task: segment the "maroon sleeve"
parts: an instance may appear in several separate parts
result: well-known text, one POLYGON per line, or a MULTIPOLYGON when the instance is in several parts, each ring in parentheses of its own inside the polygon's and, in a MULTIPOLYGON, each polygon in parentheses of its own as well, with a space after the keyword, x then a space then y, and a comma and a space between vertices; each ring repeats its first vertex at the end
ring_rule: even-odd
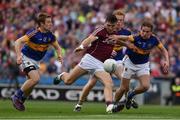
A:
POLYGON ((101 32, 104 28, 104 26, 101 26, 99 27, 92 32, 91 35, 96 36, 100 36, 101 34, 101 32))

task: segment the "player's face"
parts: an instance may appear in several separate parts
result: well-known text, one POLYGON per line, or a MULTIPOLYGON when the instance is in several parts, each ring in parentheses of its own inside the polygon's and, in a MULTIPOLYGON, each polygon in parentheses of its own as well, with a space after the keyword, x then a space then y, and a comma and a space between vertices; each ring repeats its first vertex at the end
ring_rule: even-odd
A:
POLYGON ((48 31, 51 30, 52 26, 52 19, 50 18, 46 18, 44 26, 44 29, 48 31))
POLYGON ((117 24, 118 30, 122 28, 124 25, 124 16, 122 15, 116 15, 116 17, 118 20, 117 24))
POLYGON ((106 30, 110 33, 112 33, 117 31, 117 23, 112 23, 114 24, 107 22, 106 23, 106 30))
POLYGON ((142 26, 140 33, 142 38, 145 39, 151 38, 149 37, 152 35, 152 31, 150 27, 144 26, 142 26))

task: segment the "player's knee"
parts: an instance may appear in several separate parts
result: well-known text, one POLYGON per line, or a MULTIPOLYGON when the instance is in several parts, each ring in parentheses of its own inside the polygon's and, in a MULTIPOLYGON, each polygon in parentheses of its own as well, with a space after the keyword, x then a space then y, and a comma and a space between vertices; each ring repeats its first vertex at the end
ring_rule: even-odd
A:
POLYGON ((143 90, 146 91, 150 88, 150 85, 143 85, 143 90))
POLYGON ((35 76, 37 77, 31 78, 33 83, 35 84, 35 85, 39 83, 40 79, 40 76, 35 76))

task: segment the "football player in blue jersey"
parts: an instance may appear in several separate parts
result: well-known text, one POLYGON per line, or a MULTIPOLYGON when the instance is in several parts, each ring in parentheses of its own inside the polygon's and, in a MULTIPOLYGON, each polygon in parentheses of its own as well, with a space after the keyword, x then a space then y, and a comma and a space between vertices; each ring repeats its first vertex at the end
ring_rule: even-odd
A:
MULTIPOLYGON (((97 78, 95 76, 91 76, 89 80, 88 81, 88 82, 84 87, 80 96, 78 102, 75 106, 74 111, 75 111, 77 112, 81 110, 83 102, 84 102, 90 91, 95 85, 97 81, 97 78)), ((111 55, 115 57, 113 57, 117 62, 117 67, 115 71, 114 70, 114 74, 118 77, 117 78, 121 80, 121 75, 123 67, 122 64, 122 60, 125 54, 125 50, 123 46, 121 45, 116 45, 114 48, 114 52, 113 50, 114 55, 111 55)), ((124 28, 124 22, 125 14, 120 10, 116 10, 112 13, 117 17, 118 21, 118 27, 117 25, 118 33, 116 34, 123 35, 131 35, 131 32, 127 29, 124 28)), ((132 106, 137 108, 137 104, 138 105, 134 99, 133 102, 132 106)), ((117 102, 120 100, 116 101, 117 102)))
POLYGON ((52 20, 51 16, 50 16, 45 13, 39 13, 39 14, 36 21, 38 25, 38 27, 28 31, 25 35, 15 41, 15 49, 17 56, 17 64, 21 66, 20 67, 26 74, 28 79, 25 82, 22 86, 21 88, 16 91, 15 91, 14 95, 11 96, 11 98, 13 105, 16 109, 20 111, 24 111, 25 109, 24 103, 26 99, 30 94, 34 86, 38 83, 40 79, 39 66, 39 62, 44 56, 50 45, 52 45, 55 49, 57 53, 59 62, 62 62, 61 48, 58 43, 54 35, 51 31, 52 25, 52 20), (23 47, 21 46, 24 45, 23 47))
POLYGON ((121 88, 117 90, 115 95, 115 99, 118 100, 122 97, 123 93, 129 91, 129 86, 130 80, 133 75, 135 75, 139 81, 140 85, 136 88, 128 93, 127 98, 126 107, 128 110, 131 106, 131 103, 132 99, 135 95, 140 94, 148 90, 150 86, 150 69, 149 56, 152 49, 157 48, 160 50, 164 58, 163 62, 162 63, 163 71, 166 73, 168 73, 169 63, 169 59, 167 50, 165 48, 158 38, 154 35, 152 34, 153 28, 153 24, 150 22, 145 21, 145 22, 142 23, 140 33, 136 35, 125 36, 121 35, 113 35, 109 38, 115 40, 117 43, 121 41, 127 41, 127 40, 134 44, 135 46, 139 48, 140 51, 135 51, 131 49, 128 48, 126 53, 127 55, 124 61, 124 69, 122 75, 122 82, 120 87, 121 88))

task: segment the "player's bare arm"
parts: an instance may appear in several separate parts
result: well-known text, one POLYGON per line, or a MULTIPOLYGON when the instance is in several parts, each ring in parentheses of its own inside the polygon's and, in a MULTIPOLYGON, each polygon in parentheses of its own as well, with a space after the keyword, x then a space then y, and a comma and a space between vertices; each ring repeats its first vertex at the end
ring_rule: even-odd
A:
POLYGON ((162 65, 164 73, 168 73, 169 65, 169 57, 168 52, 164 46, 163 46, 161 42, 158 46, 158 47, 160 50, 164 58, 163 62, 162 60, 162 65))
POLYGON ((132 40, 131 36, 116 35, 115 36, 113 35, 112 37, 113 41, 114 39, 116 44, 128 47, 128 48, 133 50, 135 52, 139 54, 149 54, 150 52, 150 50, 144 50, 137 47, 131 42, 133 42, 133 38, 132 40))
POLYGON ((25 35, 15 41, 15 49, 17 56, 17 60, 16 58, 17 64, 21 64, 22 62, 21 48, 21 46, 29 40, 30 39, 26 36, 28 35, 25 35))
POLYGON ((84 48, 87 48, 91 43, 97 39, 97 37, 93 35, 91 35, 84 40, 83 41, 80 46, 79 46, 76 48, 75 48, 74 52, 78 52, 84 50, 84 48))
POLYGON ((131 34, 130 36, 120 35, 112 35, 108 38, 117 42, 125 41, 129 40, 132 41, 131 34))
POLYGON ((58 56, 58 60, 62 63, 63 62, 62 59, 62 55, 61 48, 58 43, 57 40, 56 41, 52 43, 52 44, 56 51, 58 56))

